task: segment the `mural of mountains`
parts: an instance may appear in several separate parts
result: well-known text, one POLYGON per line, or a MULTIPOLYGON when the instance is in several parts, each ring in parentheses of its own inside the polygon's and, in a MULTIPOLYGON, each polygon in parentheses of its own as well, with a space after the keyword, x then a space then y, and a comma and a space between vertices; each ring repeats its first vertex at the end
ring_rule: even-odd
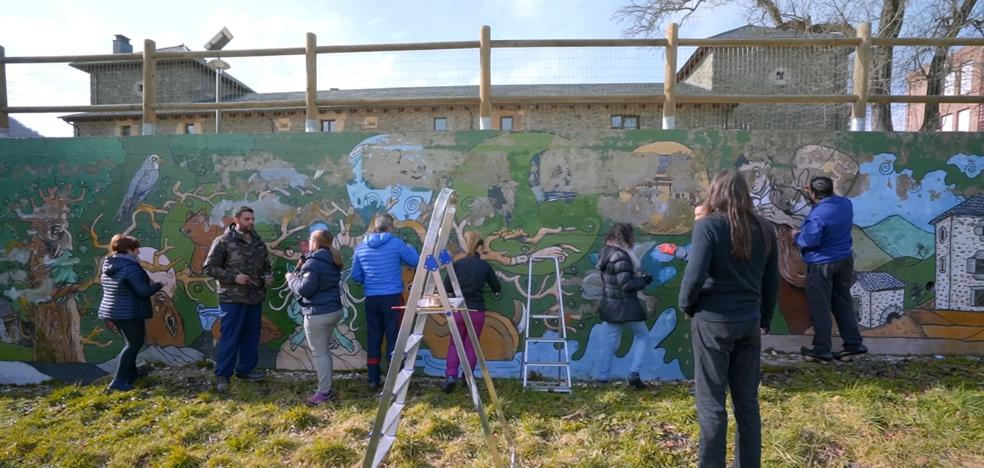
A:
POLYGON ((861 227, 853 226, 852 231, 853 250, 855 257, 855 269, 858 271, 872 271, 876 270, 883 265, 893 260, 893 258, 879 247, 865 232, 861 227))
POLYGON ((935 253, 935 238, 933 234, 920 229, 901 216, 894 215, 884 219, 876 224, 863 229, 864 233, 883 251, 893 258, 906 257, 921 259, 932 257, 935 253))

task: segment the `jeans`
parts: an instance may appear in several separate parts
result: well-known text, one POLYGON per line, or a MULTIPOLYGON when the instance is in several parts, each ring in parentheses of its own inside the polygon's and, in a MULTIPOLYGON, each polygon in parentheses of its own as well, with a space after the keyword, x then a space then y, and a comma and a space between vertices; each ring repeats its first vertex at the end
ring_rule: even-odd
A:
POLYGON ((143 346, 145 339, 146 327, 145 329, 146 320, 142 319, 127 319, 123 320, 110 320, 124 337, 125 345, 120 354, 115 377, 115 382, 132 384, 137 377, 138 373, 136 365, 137 355, 143 346))
POLYGON ((603 342, 603 346, 601 354, 596 362, 596 371, 595 380, 606 381, 609 379, 613 358, 618 347, 623 328, 628 328, 633 333, 633 342, 630 369, 631 373, 639 373, 646 353, 649 348, 648 343, 648 330, 644 321, 631 321, 633 322, 617 323, 601 322, 603 342))
POLYGON ((313 315, 305 315, 303 325, 309 348, 312 350, 313 362, 318 378, 318 391, 326 395, 332 389, 333 374, 333 358, 330 345, 333 338, 333 332, 343 316, 340 310, 332 313, 313 315))
POLYGON ((260 337, 262 320, 261 316, 262 304, 248 304, 220 302, 220 326, 221 334, 215 354, 216 365, 215 374, 220 377, 231 377, 234 371, 240 375, 246 375, 254 370, 258 362, 258 349, 260 337))

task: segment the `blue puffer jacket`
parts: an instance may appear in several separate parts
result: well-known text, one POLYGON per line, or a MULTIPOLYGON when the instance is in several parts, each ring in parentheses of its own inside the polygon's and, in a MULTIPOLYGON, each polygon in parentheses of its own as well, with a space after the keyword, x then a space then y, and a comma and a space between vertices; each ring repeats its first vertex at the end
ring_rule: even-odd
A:
POLYGON ((302 313, 306 315, 317 315, 340 311, 342 307, 340 292, 341 269, 333 262, 331 250, 322 248, 308 255, 297 275, 291 276, 288 285, 290 290, 301 297, 300 301, 302 313))
POLYGON ((137 259, 129 255, 116 254, 105 258, 103 266, 101 280, 103 295, 98 314, 99 319, 121 320, 140 319, 148 319, 152 317, 152 308, 150 298, 163 287, 161 283, 152 283, 147 273, 140 265, 137 259))
POLYGON ((413 247, 408 245, 401 239, 388 232, 371 234, 356 248, 353 262, 352 275, 353 280, 364 285, 366 297, 402 294, 404 288, 402 277, 401 262, 413 269, 417 266, 419 255, 413 247))

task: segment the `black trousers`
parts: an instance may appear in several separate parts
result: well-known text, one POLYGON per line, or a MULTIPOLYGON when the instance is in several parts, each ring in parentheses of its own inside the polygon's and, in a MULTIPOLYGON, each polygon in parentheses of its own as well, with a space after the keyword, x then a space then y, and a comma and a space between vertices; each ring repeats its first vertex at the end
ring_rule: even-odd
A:
POLYGON ((381 379, 381 373, 380 366, 383 341, 385 336, 387 352, 387 360, 391 359, 402 319, 402 314, 400 310, 394 310, 393 307, 402 305, 402 294, 366 297, 364 304, 366 313, 367 355, 368 378, 370 382, 379 383, 381 379))
POLYGON ((849 257, 844 259, 829 263, 807 265, 807 280, 806 291, 812 325, 814 329, 813 345, 816 352, 830 352, 832 347, 831 339, 832 325, 831 315, 835 319, 845 348, 858 348, 863 342, 859 331, 857 315, 854 310, 850 289, 853 278, 854 259, 849 257))
POLYGON ((759 467, 761 463, 761 422, 758 398, 758 387, 760 380, 760 354, 761 346, 760 323, 759 319, 737 322, 714 322, 702 320, 698 312, 691 322, 692 340, 695 368, 695 399, 700 430, 699 447, 699 466, 719 468, 726 466, 727 418, 726 391, 730 389, 737 429, 734 467, 759 467))
POLYGON ((115 380, 122 383, 123 382, 132 384, 137 377, 138 373, 136 363, 137 355, 143 346, 145 338, 145 319, 128 319, 126 320, 112 320, 112 322, 120 331, 123 335, 125 341, 125 345, 120 354, 117 368, 115 376, 115 380))

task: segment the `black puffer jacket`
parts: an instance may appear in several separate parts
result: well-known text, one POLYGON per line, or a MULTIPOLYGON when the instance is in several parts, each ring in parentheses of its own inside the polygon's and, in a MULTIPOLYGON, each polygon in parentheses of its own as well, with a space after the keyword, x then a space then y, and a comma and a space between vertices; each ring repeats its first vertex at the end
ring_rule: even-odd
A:
POLYGON ((599 315, 603 321, 611 323, 620 323, 645 320, 646 316, 644 308, 638 297, 638 291, 644 288, 648 282, 645 278, 636 276, 636 272, 629 254, 621 248, 606 246, 600 253, 597 268, 602 272, 603 288, 603 293, 599 308, 599 315))

